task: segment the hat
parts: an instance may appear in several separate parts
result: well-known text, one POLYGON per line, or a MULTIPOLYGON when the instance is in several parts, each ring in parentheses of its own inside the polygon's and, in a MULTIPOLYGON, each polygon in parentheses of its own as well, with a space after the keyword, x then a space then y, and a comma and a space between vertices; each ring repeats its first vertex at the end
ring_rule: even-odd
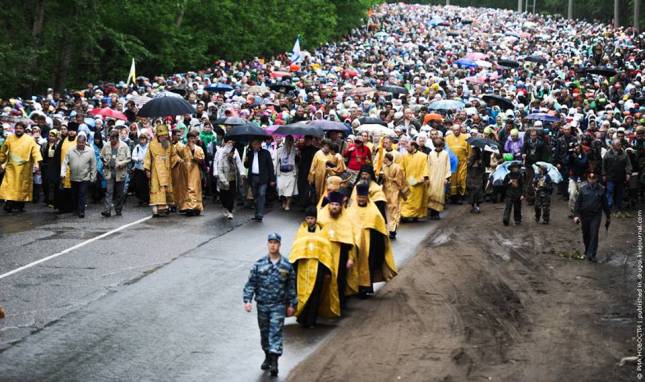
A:
POLYGON ((159 125, 158 125, 155 130, 155 134, 158 136, 167 136, 169 135, 168 126, 163 124, 159 125))
POLYGON ((532 126, 537 127, 543 127, 543 125, 542 121, 535 121, 534 125, 532 126))
POLYGON ((317 208, 314 206, 310 206, 306 208, 305 213, 305 217, 312 217, 317 218, 317 208))
POLYGON ((327 199, 329 202, 330 203, 337 203, 342 204, 344 199, 344 197, 342 193, 336 191, 332 191, 327 195, 327 199))
POLYGON ((517 137, 519 134, 519 130, 517 129, 513 129, 510 131, 510 135, 514 137, 517 137))
POLYGON ((49 131, 49 135, 56 137, 58 137, 59 133, 60 132, 56 129, 52 129, 49 131))
POLYGON ((369 184, 368 184, 365 182, 361 182, 357 184, 356 188, 357 192, 357 196, 368 196, 369 194, 369 184))
POLYGON ((274 241, 281 242, 281 236, 277 233, 275 232, 268 235, 267 241, 274 241))

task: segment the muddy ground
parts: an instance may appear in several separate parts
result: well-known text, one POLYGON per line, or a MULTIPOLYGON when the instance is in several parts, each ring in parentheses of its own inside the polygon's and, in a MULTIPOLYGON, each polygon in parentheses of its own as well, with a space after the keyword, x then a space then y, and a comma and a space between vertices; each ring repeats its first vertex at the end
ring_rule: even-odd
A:
POLYGON ((289 374, 292 381, 613 381, 636 380, 635 365, 617 366, 622 357, 635 355, 635 287, 636 219, 614 219, 608 235, 602 226, 598 265, 569 257, 574 251, 583 249, 580 228, 566 218, 565 204, 554 197, 551 225, 539 225, 534 222, 532 207, 523 206, 524 220, 523 225, 504 227, 501 223, 502 205, 485 204, 481 215, 470 215, 468 206, 452 206, 448 218, 436 223, 441 226, 420 246, 419 253, 407 263, 399 275, 370 300, 352 300, 346 316, 330 339, 289 374))

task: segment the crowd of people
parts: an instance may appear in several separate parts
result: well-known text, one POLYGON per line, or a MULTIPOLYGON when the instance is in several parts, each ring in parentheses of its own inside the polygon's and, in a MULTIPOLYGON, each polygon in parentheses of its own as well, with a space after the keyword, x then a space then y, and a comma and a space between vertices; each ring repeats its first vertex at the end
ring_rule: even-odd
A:
POLYGON ((629 216, 629 208, 643 199, 645 180, 645 99, 642 88, 645 39, 636 30, 558 17, 499 10, 394 4, 384 4, 370 11, 368 23, 339 42, 325 44, 312 52, 302 52, 294 62, 286 53, 270 59, 256 58, 235 63, 219 60, 205 70, 151 78, 139 77, 128 83, 88 83, 86 90, 58 92, 49 88, 46 95, 2 100, 0 140, 1 198, 8 213, 25 210, 25 202, 42 202, 62 213, 73 212, 84 218, 86 204, 103 202, 102 216, 121 215, 128 195, 135 195, 140 205, 151 205, 155 217, 177 212, 190 216, 202 214, 207 197, 222 205, 224 217, 232 220, 235 205, 244 204, 255 207, 255 220, 262 221, 266 204, 279 200, 284 210, 322 203, 328 192, 341 192, 349 202, 359 181, 368 182, 370 197, 385 218, 389 237, 395 238, 399 221, 438 220, 447 203, 469 203, 473 214, 481 213, 481 203, 506 201, 502 224, 521 224, 523 203, 534 206, 536 221, 549 224, 552 193, 567 201, 571 218, 578 216, 576 198, 590 173, 602 185, 612 217, 629 216), (340 122, 343 129, 328 129, 326 136, 278 135, 250 142, 227 136, 233 120, 252 123, 273 133, 276 127, 303 121, 340 122), (158 118, 139 117, 138 109, 152 98, 169 92, 183 96, 193 107, 194 113, 158 118))
MULTIPOLYGON (((447 204, 471 204, 470 213, 481 214, 484 203, 505 203, 501 224, 522 224, 522 205, 534 206, 535 222, 549 225, 552 194, 566 202, 569 217, 582 224, 586 258, 594 262, 601 216, 630 217, 630 210, 645 197, 645 101, 644 88, 645 36, 634 29, 504 10, 384 4, 370 11, 368 22, 339 42, 326 44, 311 52, 301 52, 294 62, 286 53, 270 59, 257 58, 233 63, 221 59, 205 70, 116 83, 89 83, 83 90, 60 92, 49 89, 46 95, 2 100, 0 140, 0 197, 8 214, 23 211, 27 202, 42 202, 61 213, 75 212, 82 219, 87 203, 103 203, 102 216, 122 215, 127 195, 135 196, 140 206, 150 206, 156 218, 177 212, 190 216, 202 214, 209 199, 221 205, 223 217, 230 220, 237 205, 255 209, 254 221, 262 221, 267 203, 279 202, 285 211, 298 206, 307 212, 290 255, 291 265, 265 259, 255 265, 243 298, 248 305, 253 297, 266 305, 275 300, 290 307, 304 325, 315 325, 316 316, 339 317, 349 295, 369 296, 374 282, 388 280, 397 273, 390 248, 400 223, 439 219, 447 204), (137 113, 144 103, 169 91, 183 97, 193 106, 193 113, 157 118, 143 118, 137 113), (325 136, 275 134, 276 127, 307 121, 329 124, 325 136), (257 287, 260 278, 284 280, 287 274, 298 280, 296 289, 277 294, 257 287), (239 139, 226 133, 239 123, 251 123, 268 131, 270 138, 239 139)), ((268 356, 262 368, 273 370, 282 346, 271 326, 284 319, 285 310, 262 309, 263 347, 268 356)), ((279 244, 279 234, 268 239, 279 244)))

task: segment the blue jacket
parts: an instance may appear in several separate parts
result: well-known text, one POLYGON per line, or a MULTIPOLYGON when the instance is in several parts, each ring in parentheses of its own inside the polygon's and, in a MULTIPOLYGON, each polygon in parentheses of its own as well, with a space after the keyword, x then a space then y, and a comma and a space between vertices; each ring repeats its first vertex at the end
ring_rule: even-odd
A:
POLYGON ((279 261, 275 264, 271 262, 268 255, 258 260, 251 269, 249 278, 244 288, 243 295, 243 302, 248 303, 254 299, 259 304, 282 304, 289 305, 293 307, 297 306, 297 297, 295 281, 295 271, 292 265, 285 257, 281 256, 279 261))

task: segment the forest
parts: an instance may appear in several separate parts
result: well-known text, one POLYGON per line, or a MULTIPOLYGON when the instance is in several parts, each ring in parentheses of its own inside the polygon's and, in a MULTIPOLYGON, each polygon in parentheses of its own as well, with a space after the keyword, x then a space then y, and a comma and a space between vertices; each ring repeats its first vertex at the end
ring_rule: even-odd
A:
POLYGON ((150 75, 187 71, 206 67, 216 59, 237 60, 258 56, 263 57, 290 50, 299 35, 302 49, 309 49, 340 37, 365 21, 368 9, 378 1, 370 0, 343 1, 339 0, 112 0, 25 0, 12 2, 4 2, 0 20, 0 97, 25 96, 43 93, 49 86, 57 90, 84 87, 87 80, 117 81, 126 79, 132 58, 136 59, 137 75, 150 75))

